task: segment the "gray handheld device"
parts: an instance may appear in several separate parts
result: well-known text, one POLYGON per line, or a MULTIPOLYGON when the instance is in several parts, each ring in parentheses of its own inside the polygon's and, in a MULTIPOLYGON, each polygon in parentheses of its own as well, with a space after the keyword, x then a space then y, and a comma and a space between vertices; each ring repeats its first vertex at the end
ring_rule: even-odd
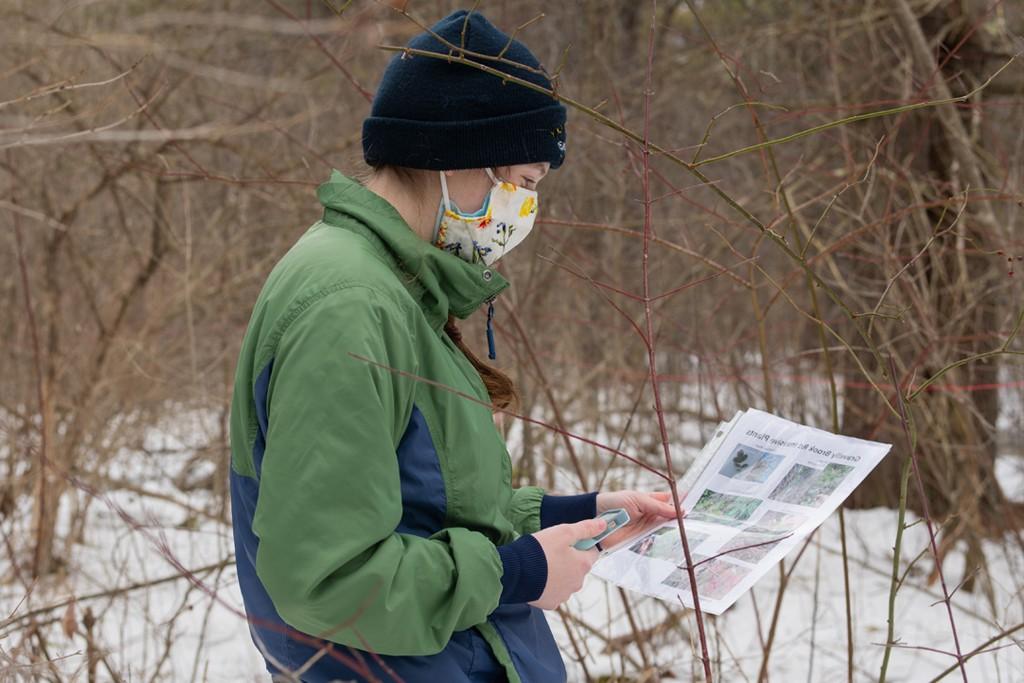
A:
POLYGON ((579 550, 588 550, 596 545, 602 540, 616 531, 629 523, 630 519, 628 512, 623 508, 619 508, 602 512, 597 518, 606 520, 607 524, 605 530, 593 537, 576 542, 573 547, 579 550))

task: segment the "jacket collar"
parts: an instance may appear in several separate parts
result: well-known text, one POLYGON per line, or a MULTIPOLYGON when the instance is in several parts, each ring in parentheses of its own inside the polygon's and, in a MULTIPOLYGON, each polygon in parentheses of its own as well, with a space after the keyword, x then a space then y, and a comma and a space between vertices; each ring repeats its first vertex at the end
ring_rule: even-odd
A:
POLYGON ((318 187, 317 196, 325 208, 323 221, 327 224, 352 230, 365 236, 396 273, 421 307, 432 327, 439 332, 447 320, 449 312, 462 320, 509 285, 508 281, 492 267, 481 264, 472 264, 455 255, 439 249, 417 235, 388 201, 333 168, 329 180, 318 187))

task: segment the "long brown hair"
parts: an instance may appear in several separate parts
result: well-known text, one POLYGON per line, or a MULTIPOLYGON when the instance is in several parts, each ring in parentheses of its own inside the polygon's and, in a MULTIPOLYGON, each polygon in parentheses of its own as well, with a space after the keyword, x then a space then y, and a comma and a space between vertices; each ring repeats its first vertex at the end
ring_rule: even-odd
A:
MULTIPOLYGON (((444 330, 475 368, 479 374, 492 402, 492 411, 505 410, 515 412, 519 409, 520 398, 514 383, 510 377, 500 370, 480 360, 464 341, 454 316, 449 314, 444 330)), ((369 171, 355 175, 356 179, 363 184, 376 175, 389 172, 414 196, 423 196, 426 190, 425 175, 421 170, 389 165, 372 166, 369 171)))
POLYGON ((506 410, 517 413, 519 406, 519 396, 513 381, 506 374, 494 367, 480 360, 465 343, 455 321, 455 317, 450 314, 445 325, 445 331, 452 340, 477 370, 488 392, 494 410, 506 410))

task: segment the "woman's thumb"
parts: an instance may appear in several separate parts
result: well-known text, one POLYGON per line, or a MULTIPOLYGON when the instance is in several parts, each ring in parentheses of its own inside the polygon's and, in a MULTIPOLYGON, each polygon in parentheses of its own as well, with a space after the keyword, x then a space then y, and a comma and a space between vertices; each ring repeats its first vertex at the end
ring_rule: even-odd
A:
POLYGON ((573 540, 581 540, 593 537, 605 530, 607 523, 605 519, 589 519, 578 522, 573 525, 573 540))

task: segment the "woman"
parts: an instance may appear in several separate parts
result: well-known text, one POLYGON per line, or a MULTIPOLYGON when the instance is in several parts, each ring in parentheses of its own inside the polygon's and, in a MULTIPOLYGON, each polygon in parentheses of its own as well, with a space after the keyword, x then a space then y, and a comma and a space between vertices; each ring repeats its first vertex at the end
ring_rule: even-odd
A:
MULTIPOLYGON (((537 487, 512 488, 510 459, 491 412, 515 404, 511 380, 482 362, 463 344, 454 322, 492 301, 509 284, 491 265, 529 232, 536 210, 536 186, 548 170, 560 167, 565 152, 565 108, 549 97, 467 66, 423 56, 394 58, 387 68, 363 131, 364 158, 374 170, 363 185, 335 171, 317 192, 325 213, 273 268, 255 305, 238 362, 231 418, 233 524, 239 580, 252 635, 275 679, 307 681, 515 681, 545 683, 565 681, 565 670, 542 609, 554 609, 579 589, 598 552, 577 550, 571 545, 604 529, 595 514, 625 506, 635 520, 628 533, 675 515, 666 495, 627 491, 554 496, 537 487)), ((469 50, 538 67, 527 47, 500 32, 481 15, 460 10, 433 26, 434 33, 469 50)), ((490 62, 506 72, 550 88, 548 78, 501 62, 490 62)), ((415 48, 446 52, 438 39, 424 33, 409 42, 415 48)))

